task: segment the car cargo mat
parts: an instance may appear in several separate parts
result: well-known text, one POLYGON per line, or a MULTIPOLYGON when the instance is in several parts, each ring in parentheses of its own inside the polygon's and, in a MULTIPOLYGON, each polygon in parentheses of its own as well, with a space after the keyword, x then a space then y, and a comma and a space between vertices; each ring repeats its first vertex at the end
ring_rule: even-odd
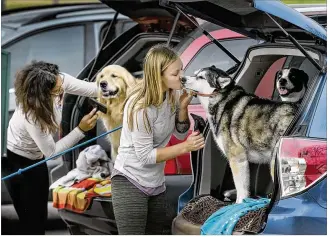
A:
MULTIPOLYGON (((214 213, 221 208, 228 205, 233 204, 233 202, 224 202, 217 199, 209 195, 200 195, 189 201, 186 206, 182 209, 181 214, 184 219, 191 223, 195 225, 203 225, 206 220, 214 213)), ((257 210, 250 211, 240 218, 236 224, 234 228, 233 233, 237 234, 244 233, 249 234, 247 233, 255 234, 259 233, 264 226, 264 223, 266 219, 266 214, 267 206, 264 207, 257 210)))

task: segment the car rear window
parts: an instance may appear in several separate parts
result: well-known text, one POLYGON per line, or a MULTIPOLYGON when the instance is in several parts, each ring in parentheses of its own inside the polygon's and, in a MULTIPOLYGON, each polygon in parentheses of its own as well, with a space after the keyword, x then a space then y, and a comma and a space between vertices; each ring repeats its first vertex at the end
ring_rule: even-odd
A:
MULTIPOLYGON (((192 75, 196 71, 201 68, 207 67, 213 65, 223 70, 227 70, 236 64, 235 62, 217 46, 213 43, 209 43, 197 53, 186 68, 185 75, 192 75)), ((237 58, 241 61, 244 57, 245 53, 249 47, 258 43, 258 41, 251 39, 236 39, 232 40, 223 40, 219 42, 230 52, 237 58)))

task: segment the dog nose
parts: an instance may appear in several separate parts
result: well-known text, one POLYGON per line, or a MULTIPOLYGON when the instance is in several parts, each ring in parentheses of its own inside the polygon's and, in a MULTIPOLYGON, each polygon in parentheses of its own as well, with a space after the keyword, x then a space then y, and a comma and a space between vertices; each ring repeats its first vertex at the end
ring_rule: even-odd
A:
POLYGON ((105 81, 101 81, 100 84, 101 89, 102 88, 106 88, 107 86, 107 82, 105 81))
POLYGON ((285 86, 287 84, 287 80, 285 79, 281 79, 280 78, 279 83, 281 86, 285 86))
POLYGON ((182 84, 186 83, 187 79, 185 77, 181 77, 180 81, 182 82, 180 83, 184 83, 182 84))

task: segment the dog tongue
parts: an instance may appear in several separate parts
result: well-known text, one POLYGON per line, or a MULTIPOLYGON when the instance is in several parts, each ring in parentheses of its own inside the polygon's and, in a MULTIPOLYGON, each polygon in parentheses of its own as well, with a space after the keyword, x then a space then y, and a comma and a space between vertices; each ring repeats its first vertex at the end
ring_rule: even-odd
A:
POLYGON ((287 94, 288 92, 288 90, 286 89, 280 89, 279 92, 281 95, 287 94))

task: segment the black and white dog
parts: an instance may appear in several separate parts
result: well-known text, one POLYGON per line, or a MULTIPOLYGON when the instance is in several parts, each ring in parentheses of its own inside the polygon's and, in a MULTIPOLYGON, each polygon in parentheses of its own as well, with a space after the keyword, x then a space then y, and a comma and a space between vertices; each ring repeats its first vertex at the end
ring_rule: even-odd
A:
POLYGON ((307 89, 307 85, 309 77, 308 76, 304 71, 296 68, 287 68, 289 69, 285 69, 279 70, 276 74, 276 88, 282 101, 289 102, 299 103, 303 97, 307 89))
MULTIPOLYGON (((207 113, 207 117, 216 142, 218 146, 226 156, 229 162, 232 171, 234 182, 237 192, 237 203, 242 202, 244 198, 249 196, 249 180, 250 175, 249 166, 249 162, 256 163, 270 163, 275 146, 280 136, 284 133, 294 117, 297 110, 297 103, 279 102, 260 98, 252 94, 247 93, 242 87, 236 85, 230 76, 220 69, 213 66, 201 69, 192 76, 183 77, 181 81, 185 88, 195 91, 202 105, 207 113)), ((294 92, 288 81, 285 88, 279 81, 284 96, 294 92)), ((286 78, 290 77, 288 71, 282 72, 281 78, 286 78)))

